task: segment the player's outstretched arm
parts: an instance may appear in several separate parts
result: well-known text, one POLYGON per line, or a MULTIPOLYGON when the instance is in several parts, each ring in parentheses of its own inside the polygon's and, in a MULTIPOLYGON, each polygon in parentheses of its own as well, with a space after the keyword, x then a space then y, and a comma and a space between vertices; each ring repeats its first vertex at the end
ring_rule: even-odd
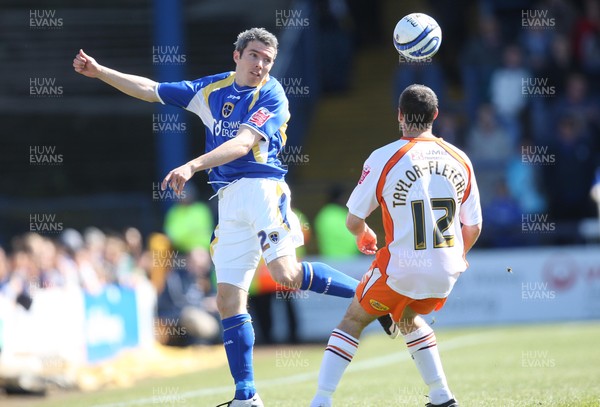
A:
POLYGON ((355 235, 358 249, 364 254, 371 255, 376 253, 377 249, 377 239, 376 235, 370 227, 366 224, 365 220, 349 212, 347 216, 346 225, 350 232, 355 235))
POLYGON ((76 72, 91 78, 97 78, 130 96, 149 102, 160 102, 154 90, 158 84, 154 81, 144 77, 122 73, 98 64, 94 58, 84 53, 81 49, 73 61, 73 67, 76 72))
POLYGON ((202 155, 171 171, 164 179, 161 186, 163 191, 169 186, 177 193, 181 192, 185 184, 192 177, 194 173, 216 167, 230 162, 238 158, 245 156, 262 137, 260 133, 248 127, 241 127, 236 136, 207 153, 202 155))

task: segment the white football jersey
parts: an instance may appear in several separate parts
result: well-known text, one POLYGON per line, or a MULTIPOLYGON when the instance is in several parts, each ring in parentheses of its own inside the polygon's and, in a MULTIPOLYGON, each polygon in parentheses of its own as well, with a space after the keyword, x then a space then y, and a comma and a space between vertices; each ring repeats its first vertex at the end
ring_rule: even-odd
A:
POLYGON ((377 207, 381 205, 385 236, 385 246, 378 250, 376 257, 376 265, 387 280, 388 286, 400 294, 416 299, 447 297, 461 272, 465 271, 466 264, 463 258, 464 247, 460 224, 475 225, 482 222, 479 194, 472 165, 465 153, 439 138, 403 138, 374 151, 364 164, 362 175, 347 204, 350 213, 365 220, 377 207))

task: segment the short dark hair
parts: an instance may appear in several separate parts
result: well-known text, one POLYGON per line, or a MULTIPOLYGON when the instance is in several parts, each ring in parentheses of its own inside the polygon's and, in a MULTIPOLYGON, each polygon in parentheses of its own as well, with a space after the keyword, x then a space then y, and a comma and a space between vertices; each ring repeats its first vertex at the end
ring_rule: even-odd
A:
POLYGON ((235 50, 242 54, 249 42, 254 41, 259 41, 266 45, 274 48, 275 52, 275 56, 277 55, 278 45, 278 41, 275 35, 263 28, 252 28, 238 34, 237 40, 234 44, 235 46, 235 50))
POLYGON ((435 114, 438 107, 438 100, 436 94, 428 87, 424 85, 415 84, 407 87, 400 96, 399 101, 399 108, 403 115, 405 123, 417 126, 422 126, 429 127, 433 123, 435 114))

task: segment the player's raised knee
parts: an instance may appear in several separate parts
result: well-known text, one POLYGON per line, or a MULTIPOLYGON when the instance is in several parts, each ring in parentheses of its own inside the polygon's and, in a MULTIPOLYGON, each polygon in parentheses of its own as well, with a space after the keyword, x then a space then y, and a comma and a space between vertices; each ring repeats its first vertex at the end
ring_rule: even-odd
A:
POLYGON ((276 259, 270 262, 267 266, 274 281, 284 287, 292 289, 299 289, 302 281, 301 274, 301 265, 290 256, 284 256, 276 259))

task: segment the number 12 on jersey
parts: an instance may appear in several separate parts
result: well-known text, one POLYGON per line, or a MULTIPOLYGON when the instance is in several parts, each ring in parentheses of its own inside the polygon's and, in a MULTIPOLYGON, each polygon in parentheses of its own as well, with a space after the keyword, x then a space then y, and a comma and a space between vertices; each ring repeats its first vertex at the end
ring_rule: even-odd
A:
MULTIPOLYGON (((453 223, 455 214, 456 206, 454 199, 450 198, 431 198, 430 202, 432 210, 444 210, 442 216, 438 218, 433 228, 433 248, 454 247, 454 235, 443 235, 453 223)), ((411 202, 413 220, 414 240, 414 246, 415 250, 423 250, 427 249, 424 207, 425 205, 423 200, 416 200, 411 202)))

